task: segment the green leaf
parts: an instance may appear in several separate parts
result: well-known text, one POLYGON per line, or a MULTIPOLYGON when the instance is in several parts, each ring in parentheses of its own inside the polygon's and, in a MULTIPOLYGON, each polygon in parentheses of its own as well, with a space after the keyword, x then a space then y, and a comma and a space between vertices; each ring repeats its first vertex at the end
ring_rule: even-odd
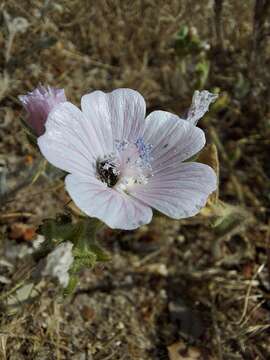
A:
POLYGON ((210 68, 210 63, 208 60, 204 59, 203 59, 199 62, 198 62, 195 69, 199 79, 198 80, 198 88, 200 89, 204 88, 206 83, 208 79, 210 68))
POLYGON ((45 237, 46 240, 52 243, 60 243, 60 242, 69 240, 72 241, 72 236, 76 236, 77 226, 77 225, 72 224, 72 221, 70 216, 65 214, 64 215, 60 214, 62 215, 58 215, 55 219, 45 219, 42 224, 39 228, 37 232, 45 237))
POLYGON ((89 246, 90 249, 96 256, 97 261, 102 261, 100 262, 110 261, 111 259, 110 255, 106 252, 103 248, 96 244, 93 244, 89 246))
POLYGON ((66 288, 64 288, 63 293, 63 294, 65 297, 71 295, 75 290, 78 283, 78 277, 75 275, 70 275, 69 283, 68 284, 66 288))

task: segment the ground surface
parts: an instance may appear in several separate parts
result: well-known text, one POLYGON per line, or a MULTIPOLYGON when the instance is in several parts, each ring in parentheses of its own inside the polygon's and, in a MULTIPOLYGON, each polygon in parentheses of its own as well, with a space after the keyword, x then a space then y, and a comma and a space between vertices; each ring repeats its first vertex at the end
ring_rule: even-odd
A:
POLYGON ((0 131, 1 209, 0 298, 1 302, 0 357, 4 359, 73 359, 78 360, 135 359, 189 359, 270 359, 270 309, 269 210, 270 201, 269 132, 270 114, 269 103, 269 6, 267 1, 226 1, 145 1, 22 1, 10 0, 0 2, 0 131), (184 115, 188 108, 194 89, 203 88, 220 92, 219 101, 200 125, 206 131, 208 142, 217 145, 220 163, 220 199, 228 204, 220 210, 207 209, 192 219, 178 222, 160 218, 134 232, 115 232, 105 229, 100 234, 100 241, 111 254, 111 261, 81 272, 79 286, 74 295, 63 300, 58 288, 52 283, 42 285, 35 297, 21 302, 17 295, 8 296, 9 291, 22 280, 27 261, 22 257, 31 251, 36 228, 44 218, 55 216, 69 200, 56 173, 43 174, 31 185, 40 158, 27 143, 18 118, 24 114, 16 96, 34 88, 39 82, 65 88, 69 99, 78 104, 82 94, 95 89, 110 90, 119 87, 129 87, 139 90, 146 98, 149 111, 158 108, 184 115), (221 223, 213 229, 212 224, 217 218, 221 223))

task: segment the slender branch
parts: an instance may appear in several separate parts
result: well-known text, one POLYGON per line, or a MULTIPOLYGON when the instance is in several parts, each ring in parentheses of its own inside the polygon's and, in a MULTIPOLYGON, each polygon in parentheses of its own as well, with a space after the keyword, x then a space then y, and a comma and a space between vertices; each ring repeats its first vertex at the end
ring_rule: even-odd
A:
POLYGON ((217 47, 222 51, 224 48, 223 29, 222 20, 223 0, 215 0, 214 6, 215 18, 215 28, 217 43, 217 47))
POLYGON ((251 66, 256 65, 256 68, 259 64, 259 61, 261 57, 260 55, 262 48, 261 44, 262 44, 263 39, 265 38, 264 33, 264 27, 270 11, 270 1, 268 0, 256 0, 255 3, 254 9, 253 24, 253 31, 252 44, 250 56, 250 62, 251 66))

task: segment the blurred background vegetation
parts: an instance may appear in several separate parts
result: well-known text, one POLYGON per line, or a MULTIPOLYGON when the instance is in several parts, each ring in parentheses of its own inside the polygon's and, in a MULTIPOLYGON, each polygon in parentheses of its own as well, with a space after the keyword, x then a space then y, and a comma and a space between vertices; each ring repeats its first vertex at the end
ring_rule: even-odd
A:
POLYGON ((269 243, 270 167, 269 163, 270 125, 270 2, 266 0, 100 0, 43 0, 0 0, 0 226, 1 230, 0 257, 0 298, 1 304, 0 357, 4 359, 73 359, 77 360, 134 359, 193 359, 270 359, 270 255, 269 243), (111 90, 120 87, 129 87, 140 91, 147 101, 148 111, 163 109, 184 116, 189 106, 195 89, 208 89, 221 95, 208 114, 199 124, 206 132, 210 146, 201 158, 220 171, 219 201, 215 198, 198 217, 180 222, 159 218, 135 232, 113 232, 106 230, 100 234, 100 240, 112 255, 111 262, 83 271, 79 289, 72 298, 61 301, 54 286, 45 286, 33 297, 8 296, 10 288, 20 280, 24 255, 32 251, 37 227, 43 219, 55 215, 68 199, 55 174, 41 172, 38 154, 28 145, 18 119, 23 115, 17 96, 33 89, 40 83, 65 88, 68 99, 79 105, 81 95, 96 89, 111 90), (35 181, 37 171, 43 174, 35 181))

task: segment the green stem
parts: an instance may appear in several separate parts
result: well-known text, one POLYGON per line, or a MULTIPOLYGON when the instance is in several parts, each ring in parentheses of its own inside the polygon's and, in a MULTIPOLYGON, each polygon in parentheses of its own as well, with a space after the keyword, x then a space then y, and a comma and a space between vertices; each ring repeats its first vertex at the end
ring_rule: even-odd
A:
POLYGON ((96 237, 97 233, 104 225, 100 220, 92 218, 87 217, 83 219, 78 223, 75 231, 76 231, 75 239, 77 238, 77 241, 75 240, 75 246, 81 250, 81 251, 85 250, 89 250, 90 247, 96 245, 96 237))

